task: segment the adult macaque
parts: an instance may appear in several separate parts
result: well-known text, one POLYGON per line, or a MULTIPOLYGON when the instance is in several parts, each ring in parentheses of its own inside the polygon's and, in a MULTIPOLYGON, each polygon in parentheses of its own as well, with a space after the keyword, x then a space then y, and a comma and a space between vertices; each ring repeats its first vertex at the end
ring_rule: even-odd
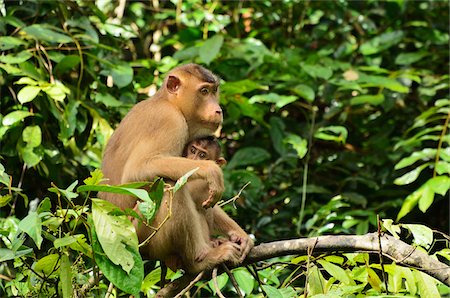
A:
MULTIPOLYGON (((138 181, 149 181, 158 176, 175 181, 194 168, 199 168, 190 178, 194 180, 199 179, 205 182, 207 186, 206 198, 202 204, 204 208, 212 207, 221 197, 223 190, 223 175, 221 169, 214 161, 204 160, 194 160, 181 157, 186 144, 196 138, 211 135, 222 123, 222 111, 219 105, 219 79, 207 69, 195 64, 189 64, 174 69, 168 73, 163 85, 152 98, 136 104, 122 121, 108 142, 103 159, 102 169, 108 184, 114 185, 138 181)), ((196 207, 188 188, 181 188, 173 197, 172 216, 141 250, 142 254, 154 259, 170 261, 172 255, 179 255, 180 264, 175 265, 191 272, 198 272, 224 262, 236 264, 243 260, 250 249, 251 242, 239 242, 234 235, 241 233, 232 231, 228 221, 216 221, 218 225, 230 235, 230 240, 215 248, 211 245, 210 240, 202 231, 202 216, 196 207)), ((136 204, 136 199, 129 196, 110 193, 99 193, 100 197, 112 202, 122 209, 133 208, 136 204)), ((168 214, 169 196, 165 195, 161 207, 151 225, 158 226, 168 214)), ((136 229, 141 242, 154 231, 140 224, 136 229)))

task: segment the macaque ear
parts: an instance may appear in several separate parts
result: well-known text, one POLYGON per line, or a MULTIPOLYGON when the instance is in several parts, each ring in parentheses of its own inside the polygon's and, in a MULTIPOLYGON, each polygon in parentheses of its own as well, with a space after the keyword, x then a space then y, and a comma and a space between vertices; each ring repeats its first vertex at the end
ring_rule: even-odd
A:
POLYGON ((171 93, 175 93, 179 88, 181 86, 181 82, 179 78, 173 75, 170 75, 167 80, 167 81, 166 85, 169 92, 171 93))
POLYGON ((223 166, 227 164, 227 162, 223 157, 219 157, 216 161, 216 162, 219 166, 223 166))

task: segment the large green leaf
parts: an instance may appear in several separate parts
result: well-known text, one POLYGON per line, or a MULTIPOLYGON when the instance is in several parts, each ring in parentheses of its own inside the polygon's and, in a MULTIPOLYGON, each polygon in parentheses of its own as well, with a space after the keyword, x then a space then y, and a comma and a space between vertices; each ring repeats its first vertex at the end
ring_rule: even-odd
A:
POLYGON ((128 275, 134 266, 133 251, 138 251, 138 241, 135 229, 130 220, 124 215, 110 215, 117 207, 111 203, 104 200, 94 199, 92 201, 92 216, 97 236, 103 250, 107 256, 114 264, 119 265, 128 275))
POLYGON ((372 55, 383 51, 397 44, 402 40, 404 35, 403 31, 399 30, 397 31, 387 32, 375 37, 368 41, 362 44, 360 48, 360 52, 364 55, 372 55))
POLYGON ((23 120, 25 118, 33 115, 33 113, 26 111, 13 111, 5 116, 2 121, 2 124, 5 126, 10 126, 18 122, 23 120))
POLYGON ((38 95, 41 90, 41 87, 35 86, 26 86, 20 90, 17 95, 17 97, 20 103, 23 104, 31 101, 38 95))
POLYGON ((275 94, 277 93, 267 93, 269 94, 264 94, 256 95, 252 96, 249 100, 250 103, 274 103, 277 108, 281 108, 290 103, 294 102, 299 98, 296 96, 288 95, 290 96, 275 94))
POLYGON ((104 184, 96 185, 83 185, 77 188, 77 192, 86 192, 90 191, 105 192, 134 196, 144 201, 149 201, 151 200, 146 190, 140 188, 149 184, 145 182, 135 182, 137 183, 126 184, 117 186, 103 185, 104 184))
POLYGON ((221 35, 214 35, 214 36, 204 42, 204 43, 199 49, 199 57, 202 63, 204 63, 208 65, 213 61, 220 52, 224 39, 225 38, 221 35))
POLYGON ((230 161, 227 166, 230 169, 250 165, 254 165, 265 161, 270 158, 270 153, 266 150, 262 148, 256 147, 247 147, 237 151, 234 155, 230 161))
POLYGON ((65 34, 58 32, 57 28, 49 25, 33 24, 35 25, 28 26, 22 29, 25 33, 31 36, 35 39, 39 41, 44 41, 52 43, 68 43, 72 42, 72 38, 65 34))
POLYGON ((40 248, 43 240, 42 235, 42 223, 40 218, 37 212, 33 211, 31 211, 25 218, 21 220, 18 226, 18 228, 27 234, 31 237, 38 248, 39 250, 40 248))
POLYGON ((130 260, 134 265, 129 273, 123 270, 122 266, 114 264, 106 255, 102 248, 102 247, 97 236, 96 230, 92 221, 91 217, 89 221, 91 229, 92 239, 92 246, 95 256, 95 260, 100 269, 106 277, 107 279, 124 292, 134 295, 135 297, 139 297, 140 288, 144 277, 144 269, 142 259, 138 250, 137 249, 133 249, 129 246, 126 247, 129 254, 131 254, 132 260, 130 260))
POLYGON ((252 293, 254 286, 255 282, 253 276, 246 270, 242 268, 238 268, 240 269, 233 270, 233 274, 240 289, 242 289, 246 295, 250 295, 252 293))

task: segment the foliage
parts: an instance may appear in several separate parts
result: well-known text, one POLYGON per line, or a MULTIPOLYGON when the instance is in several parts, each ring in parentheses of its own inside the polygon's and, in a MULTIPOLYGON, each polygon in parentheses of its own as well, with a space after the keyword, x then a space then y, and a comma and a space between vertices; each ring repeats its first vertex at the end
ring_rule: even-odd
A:
MULTIPOLYGON (((87 218, 92 213, 91 192, 99 191, 98 172, 76 190, 74 180, 82 180, 100 166, 102 151, 114 128, 133 104, 153 94, 162 81, 163 74, 176 65, 191 61, 204 64, 222 77, 221 102, 226 113, 221 137, 229 164, 224 169, 227 198, 234 196, 247 182, 251 182, 236 202, 237 208, 225 207, 258 242, 291 237, 344 233, 364 233, 377 229, 377 216, 427 225, 448 232, 449 220, 448 214, 449 164, 449 77, 447 71, 449 60, 448 1, 258 1, 254 2, 206 1, 127 2, 124 7, 108 1, 37 1, 0 2, 0 105, 0 153, 1 157, 0 178, 1 250, 7 249, 0 272, 16 278, 6 283, 1 281, 1 288, 14 295, 35 293, 68 295, 68 281, 72 280, 75 290, 81 290, 97 272, 102 261, 93 257, 102 253, 91 241, 96 234, 87 218), (54 185, 70 186, 61 190, 54 185)), ((317 259, 308 258, 294 265, 275 265, 258 271, 262 286, 242 268, 234 271, 240 287, 247 294, 264 290, 268 296, 296 296, 303 287, 316 294, 379 293, 386 287, 376 281, 381 277, 377 262, 363 263, 343 255, 339 263, 324 256, 317 259), (325 286, 319 290, 305 279, 305 273, 309 281, 320 280, 325 286), (348 279, 344 275, 329 264, 341 267, 348 279)), ((388 287, 398 293, 414 295, 424 291, 430 279, 410 269, 388 264, 388 287)), ((107 189, 136 195, 143 201, 141 209, 150 219, 159 203, 135 184, 107 189)), ((144 280, 144 292, 153 291, 157 280, 157 267, 144 280)), ((105 293, 109 283, 102 279, 96 283, 96 294, 105 293)), ((115 258, 108 255, 103 265, 130 269, 108 261, 115 258)), ((233 291, 225 275, 220 280, 227 291, 233 291)), ((214 287, 203 285, 197 291, 214 291, 214 287)), ((431 253, 446 254, 431 245, 431 253)), ((135 257, 135 244, 130 245, 130 253, 135 257)))

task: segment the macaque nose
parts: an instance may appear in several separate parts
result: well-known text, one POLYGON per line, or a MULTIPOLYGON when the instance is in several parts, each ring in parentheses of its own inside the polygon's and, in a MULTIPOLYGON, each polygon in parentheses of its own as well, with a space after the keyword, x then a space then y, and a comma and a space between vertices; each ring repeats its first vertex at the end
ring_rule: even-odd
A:
POLYGON ((220 107, 216 110, 216 114, 221 115, 222 113, 222 109, 220 107))

